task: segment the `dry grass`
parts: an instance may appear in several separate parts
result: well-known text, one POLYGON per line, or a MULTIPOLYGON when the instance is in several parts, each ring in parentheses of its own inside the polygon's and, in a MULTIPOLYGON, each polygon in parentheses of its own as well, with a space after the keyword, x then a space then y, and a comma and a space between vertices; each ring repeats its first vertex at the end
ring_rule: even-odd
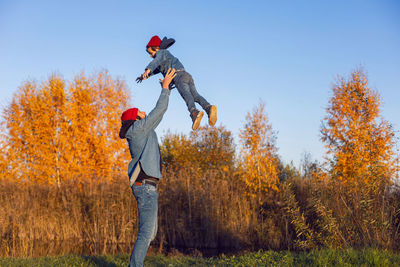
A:
MULTIPOLYGON (((376 206, 374 202, 363 202, 358 204, 353 200, 345 202, 336 194, 307 179, 291 178, 281 185, 281 191, 265 194, 262 206, 247 196, 243 180, 238 173, 225 172, 215 169, 203 172, 194 166, 188 166, 177 170, 168 170, 160 184, 159 213, 159 230, 155 241, 153 241, 151 251, 170 254, 213 255, 223 252, 247 249, 307 249, 325 246, 331 247, 374 246, 389 249, 399 249, 400 233, 400 191, 394 189, 388 192, 382 204, 384 208, 371 217, 376 206), (351 213, 346 209, 346 205, 360 205, 364 203, 369 203, 359 207, 361 212, 369 216, 354 217, 357 213, 351 213), (380 218, 374 225, 369 223, 380 218)), ((136 236, 137 219, 136 204, 126 178, 122 177, 113 183, 65 183, 61 186, 17 183, 4 181, 0 181, 0 256, 31 256, 77 254, 85 254, 89 255, 130 253, 136 236)))
POLYGON ((116 246, 130 247, 135 235, 135 226, 136 210, 135 203, 127 183, 122 180, 111 184, 76 184, 70 183, 64 184, 59 188, 54 185, 46 185, 14 183, 3 181, 0 187, 0 232, 2 239, 0 252, 4 256, 29 256, 73 253, 84 251, 91 254, 96 253, 116 252, 122 249, 116 246))

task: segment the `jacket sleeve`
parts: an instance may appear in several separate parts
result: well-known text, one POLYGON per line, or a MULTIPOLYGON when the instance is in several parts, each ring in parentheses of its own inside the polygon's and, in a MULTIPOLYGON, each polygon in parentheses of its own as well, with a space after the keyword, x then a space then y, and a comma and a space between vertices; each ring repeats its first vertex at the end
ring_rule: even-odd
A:
POLYGON ((157 102, 155 107, 144 119, 138 120, 134 123, 133 127, 130 127, 125 136, 128 138, 132 139, 136 133, 143 132, 147 133, 148 132, 155 129, 159 124, 161 121, 163 116, 167 109, 169 100, 170 90, 166 89, 162 89, 161 94, 157 102))
POLYGON ((159 68, 156 68, 156 69, 150 72, 149 77, 153 76, 159 73, 160 73, 160 72, 159 68))
POLYGON ((147 65, 146 69, 148 69, 152 72, 150 73, 154 72, 154 70, 158 68, 162 62, 164 57, 164 51, 166 50, 160 50, 158 51, 157 52, 155 58, 147 65))

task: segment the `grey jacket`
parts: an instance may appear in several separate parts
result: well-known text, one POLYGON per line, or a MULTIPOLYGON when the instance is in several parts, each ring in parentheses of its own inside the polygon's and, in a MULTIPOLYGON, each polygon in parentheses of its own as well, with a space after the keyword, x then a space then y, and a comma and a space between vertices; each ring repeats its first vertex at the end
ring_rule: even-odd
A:
POLYGON ((168 51, 169 50, 163 49, 161 49, 156 52, 155 58, 150 62, 146 68, 150 70, 151 71, 150 75, 156 74, 160 72, 165 76, 169 68, 175 68, 175 70, 180 70, 184 69, 184 67, 181 62, 168 51))
POLYGON ((155 129, 159 124, 163 116, 167 109, 170 95, 170 90, 162 89, 161 94, 154 109, 143 119, 135 121, 135 122, 128 130, 125 136, 127 139, 132 160, 129 162, 128 171, 129 178, 131 178, 133 172, 139 163, 143 171, 149 176, 161 179, 160 160, 160 153, 158 141, 155 129))

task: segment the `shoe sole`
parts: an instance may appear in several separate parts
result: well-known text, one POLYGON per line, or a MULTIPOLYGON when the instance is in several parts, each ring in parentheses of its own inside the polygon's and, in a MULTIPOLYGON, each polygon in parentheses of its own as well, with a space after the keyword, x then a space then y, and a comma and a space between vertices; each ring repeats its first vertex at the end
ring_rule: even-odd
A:
POLYGON ((217 120, 217 107, 213 105, 212 105, 210 109, 209 124, 209 125, 214 126, 217 120))
POLYGON ((196 118, 194 122, 193 121, 192 129, 195 130, 199 127, 201 120, 204 114, 202 111, 200 111, 196 118))

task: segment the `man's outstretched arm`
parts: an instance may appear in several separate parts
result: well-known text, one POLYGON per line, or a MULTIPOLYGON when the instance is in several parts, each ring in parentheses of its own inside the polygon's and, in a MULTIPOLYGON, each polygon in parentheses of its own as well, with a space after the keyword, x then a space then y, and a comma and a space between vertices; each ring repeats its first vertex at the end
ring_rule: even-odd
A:
POLYGON ((134 126, 130 128, 126 134, 126 138, 131 138, 138 132, 154 130, 160 123, 162 118, 168 107, 169 98, 170 92, 169 86, 175 76, 176 76, 175 69, 169 69, 164 79, 160 81, 162 85, 162 89, 161 94, 158 100, 154 109, 144 118, 135 122, 134 126))

